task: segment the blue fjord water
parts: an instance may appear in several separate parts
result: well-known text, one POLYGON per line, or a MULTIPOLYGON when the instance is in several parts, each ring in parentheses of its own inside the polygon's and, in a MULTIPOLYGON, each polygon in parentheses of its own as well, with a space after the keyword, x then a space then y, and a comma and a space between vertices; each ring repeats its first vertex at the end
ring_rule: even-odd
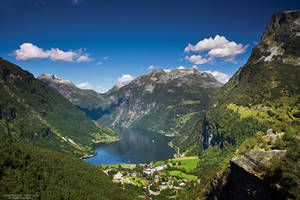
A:
POLYGON ((117 129, 116 132, 121 136, 121 140, 116 142, 104 144, 98 144, 93 151, 97 152, 97 155, 93 157, 84 160, 94 165, 101 164, 134 163, 144 163, 159 160, 166 160, 173 157, 173 155, 175 152, 172 148, 168 146, 168 142, 172 139, 161 134, 153 133, 148 131, 133 129, 117 129))

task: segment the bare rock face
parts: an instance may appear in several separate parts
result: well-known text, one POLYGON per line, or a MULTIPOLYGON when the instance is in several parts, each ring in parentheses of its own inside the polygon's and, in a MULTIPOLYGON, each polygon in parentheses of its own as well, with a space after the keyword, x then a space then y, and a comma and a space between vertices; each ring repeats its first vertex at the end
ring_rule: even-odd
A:
POLYGON ((271 150, 269 151, 259 150, 247 152, 244 157, 236 157, 231 160, 230 165, 230 173, 226 176, 226 181, 222 180, 216 180, 214 188, 208 196, 208 199, 219 200, 227 199, 238 200, 242 199, 245 200, 263 200, 284 199, 282 193, 269 185, 260 177, 264 172, 264 167, 268 165, 271 158, 280 158, 286 154, 286 150, 271 150))
POLYGON ((113 92, 117 91, 121 88, 125 86, 125 84, 116 84, 115 86, 105 93, 108 94, 109 94, 113 92))
POLYGON ((76 86, 69 80, 64 80, 60 79, 54 75, 50 74, 40 74, 42 75, 38 76, 38 79, 42 81, 51 87, 55 88, 56 89, 65 97, 71 101, 72 101, 71 95, 72 97, 73 90, 75 90, 76 86))
POLYGON ((272 158, 276 158, 278 159, 286 155, 286 150, 271 150, 267 151, 263 150, 256 150, 254 151, 250 151, 246 153, 244 157, 236 157, 231 160, 231 162, 232 162, 245 170, 250 173, 259 174, 263 173, 264 169, 264 166, 267 166, 272 158))
POLYGON ((255 49, 254 48, 253 54, 255 57, 254 63, 257 63, 261 61, 267 62, 278 61, 287 64, 291 64, 300 65, 300 19, 300 10, 296 11, 288 11, 275 14, 272 18, 265 31, 262 36, 261 40, 255 49), (259 56, 260 53, 260 59, 255 56, 259 56))

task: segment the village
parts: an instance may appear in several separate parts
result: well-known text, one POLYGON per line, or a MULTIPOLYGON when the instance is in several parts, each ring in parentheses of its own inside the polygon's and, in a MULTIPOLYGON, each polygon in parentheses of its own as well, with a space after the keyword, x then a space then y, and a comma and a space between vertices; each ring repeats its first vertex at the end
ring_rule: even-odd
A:
POLYGON ((193 171, 197 166, 199 158, 195 156, 191 157, 183 157, 171 159, 164 161, 159 161, 143 164, 124 164, 102 165, 98 165, 113 181, 122 185, 132 185, 141 188, 145 194, 150 195, 156 196, 162 193, 167 193, 175 197, 179 190, 188 185, 193 184, 200 183, 200 179, 195 175, 194 176, 193 171))

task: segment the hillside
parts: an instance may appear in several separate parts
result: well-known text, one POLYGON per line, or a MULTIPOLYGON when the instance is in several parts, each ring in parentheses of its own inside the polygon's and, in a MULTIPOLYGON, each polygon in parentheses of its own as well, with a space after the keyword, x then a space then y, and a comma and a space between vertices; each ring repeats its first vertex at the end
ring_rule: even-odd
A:
POLYGON ((25 144, 30 143, 46 148, 78 156, 85 156, 93 154, 91 144, 94 142, 104 141, 111 138, 115 138, 116 133, 97 122, 93 121, 86 117, 84 113, 79 110, 55 90, 42 82, 34 78, 34 76, 28 72, 23 70, 19 67, 3 59, 0 59, 0 120, 1 138, 7 138, 13 142, 25 144))
POLYGON ((0 193, 1 199, 24 198, 48 200, 49 199, 88 199, 99 200, 97 199, 109 200, 113 199, 120 200, 139 199, 134 189, 124 189, 111 182, 110 178, 95 166, 87 163, 77 158, 49 150, 40 148, 34 145, 28 145, 12 143, 0 140, 0 164, 1 168, 0 179, 0 193))
MULTIPOLYGON (((182 138, 178 138, 174 143, 184 148, 188 145, 194 145, 194 152, 197 152, 202 157, 204 162, 199 162, 198 174, 207 173, 201 177, 205 180, 203 184, 208 184, 216 175, 219 171, 225 170, 232 156, 237 153, 237 149, 243 148, 245 153, 255 147, 257 143, 250 140, 243 144, 244 139, 257 137, 257 135, 272 134, 284 134, 283 138, 278 140, 274 146, 266 147, 259 145, 260 149, 265 150, 272 148, 280 150, 287 150, 287 156, 275 161, 270 167, 272 173, 265 172, 268 180, 282 192, 286 198, 299 198, 299 182, 300 172, 297 156, 300 152, 296 145, 298 140, 300 127, 300 120, 299 116, 300 108, 300 17, 300 11, 289 11, 278 13, 273 16, 257 46, 253 48, 251 55, 246 64, 240 68, 228 82, 216 92, 207 111, 199 121, 194 129, 193 134, 186 134, 187 140, 183 142, 182 138), (288 163, 294 170, 294 175, 287 171, 286 164, 288 163), (218 159, 214 158, 218 155, 218 159), (291 184, 288 184, 288 179, 291 184)), ((204 191, 199 188, 195 191, 204 191)))

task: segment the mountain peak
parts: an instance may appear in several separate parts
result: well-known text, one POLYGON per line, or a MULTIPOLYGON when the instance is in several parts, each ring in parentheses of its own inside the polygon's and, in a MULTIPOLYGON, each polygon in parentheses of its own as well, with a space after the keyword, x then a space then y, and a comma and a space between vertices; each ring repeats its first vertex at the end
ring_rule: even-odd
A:
POLYGON ((251 57, 249 61, 255 64, 262 61, 265 62, 279 61, 286 64, 300 65, 300 10, 293 11, 287 11, 278 13, 273 15, 265 31, 262 36, 261 40, 258 44, 253 50, 251 57))
POLYGON ((219 87, 224 84, 219 82, 214 78, 212 74, 205 72, 200 71, 196 69, 180 69, 176 68, 178 69, 166 69, 162 70, 162 69, 155 70, 144 75, 138 77, 133 80, 130 84, 140 85, 149 84, 155 84, 153 83, 161 84, 159 83, 166 84, 172 82, 174 82, 189 85, 193 84, 192 85, 196 83, 201 85, 204 87, 219 87))
POLYGON ((37 79, 45 81, 49 81, 62 84, 75 85, 69 80, 63 80, 52 74, 50 74, 44 73, 37 77, 37 79))
POLYGON ((112 92, 117 91, 121 88, 125 86, 125 84, 119 83, 121 84, 117 84, 113 86, 110 90, 106 92, 108 94, 112 92))

